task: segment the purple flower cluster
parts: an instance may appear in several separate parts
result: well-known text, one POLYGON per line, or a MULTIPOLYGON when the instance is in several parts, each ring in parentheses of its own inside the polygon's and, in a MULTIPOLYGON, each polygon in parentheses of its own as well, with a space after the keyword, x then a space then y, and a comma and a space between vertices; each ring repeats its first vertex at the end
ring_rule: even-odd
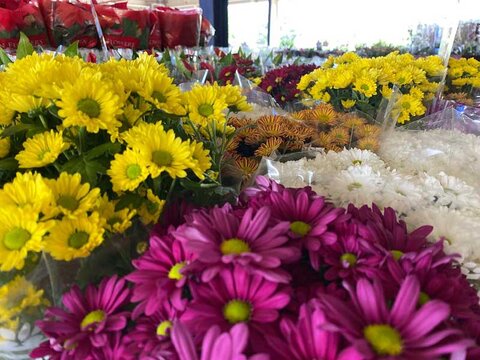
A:
POLYGON ((453 256, 444 254, 442 242, 430 243, 425 240, 433 228, 425 226, 410 232, 392 209, 381 210, 375 206, 336 208, 309 188, 297 189, 287 188, 260 176, 256 187, 245 190, 234 207, 229 204, 208 209, 190 209, 181 216, 183 222, 157 229, 151 236, 149 249, 133 263, 135 270, 125 278, 132 283, 132 290, 127 289, 125 280, 105 279, 98 288, 90 286, 83 295, 75 286, 63 299, 66 310, 52 308, 38 325, 50 339, 32 353, 35 358, 48 355, 53 359, 80 359, 265 360, 279 360, 434 359, 480 359, 480 308, 477 293, 462 274, 453 256))

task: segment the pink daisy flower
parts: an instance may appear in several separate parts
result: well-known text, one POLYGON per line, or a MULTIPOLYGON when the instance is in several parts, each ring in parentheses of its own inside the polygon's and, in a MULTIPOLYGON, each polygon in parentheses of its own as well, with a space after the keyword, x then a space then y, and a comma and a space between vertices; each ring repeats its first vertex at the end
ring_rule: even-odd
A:
POLYGON ((206 333, 201 346, 200 357, 194 343, 193 337, 185 326, 178 322, 174 324, 172 332, 172 341, 178 354, 180 360, 267 360, 271 359, 268 355, 260 354, 248 357, 243 354, 247 344, 249 335, 247 326, 241 323, 235 325, 227 332, 222 333, 218 326, 212 326, 206 333))
POLYGON ((35 358, 49 356, 53 359, 89 359, 100 351, 102 347, 108 346, 110 337, 120 332, 126 327, 130 312, 123 311, 123 307, 130 301, 130 291, 126 286, 126 280, 115 277, 103 279, 98 288, 92 285, 88 286, 84 295, 75 284, 70 291, 63 295, 62 302, 66 309, 52 307, 46 310, 46 320, 37 321, 37 325, 49 339, 32 352, 31 356, 35 358))
POLYGON ((169 235, 161 237, 155 236, 150 237, 150 248, 138 259, 132 261, 136 270, 126 276, 126 279, 134 283, 132 302, 140 302, 133 313, 133 318, 138 317, 143 312, 147 315, 151 315, 159 308, 159 304, 168 300, 178 309, 182 310, 185 305, 185 301, 182 297, 182 292, 188 278, 183 274, 183 268, 193 259, 193 255, 184 250, 182 243, 176 240, 169 235))
POLYGON ((284 360, 308 360, 312 359, 333 360, 362 360, 363 358, 355 349, 351 348, 342 351, 340 338, 338 334, 322 329, 325 322, 325 317, 316 300, 313 300, 302 305, 300 309, 297 322, 285 317, 280 322, 281 337, 267 336, 267 341, 271 348, 271 352, 275 354, 275 359, 284 360))
POLYGON ((326 294, 319 300, 327 321, 323 328, 340 332, 364 358, 369 359, 379 358, 392 359, 436 359, 444 355, 450 355, 454 356, 465 353, 468 347, 473 346, 473 341, 463 337, 461 331, 451 328, 447 329, 443 328, 450 315, 450 307, 442 301, 432 300, 417 308, 420 292, 420 285, 415 276, 407 276, 403 282, 391 308, 387 308, 387 303, 381 285, 377 282, 371 283, 365 279, 360 279, 357 284, 356 289, 347 286, 351 299, 351 303, 346 303, 326 294))
POLYGON ((208 283, 202 283, 191 286, 193 299, 180 319, 195 332, 203 334, 211 325, 218 325, 223 331, 227 330, 236 323, 246 323, 251 326, 273 322, 279 317, 278 311, 286 306, 290 300, 289 292, 279 284, 267 280, 261 276, 249 273, 241 265, 222 269, 217 277, 208 283))
POLYGON ((139 358, 145 360, 157 360, 159 357, 164 358, 173 359, 175 351, 171 342, 170 332, 173 322, 177 317, 177 310, 167 302, 163 302, 155 313, 149 316, 141 316, 135 320, 135 326, 126 336, 126 341, 133 352, 137 353, 139 358))
POLYGON ((285 222, 279 223, 273 226, 269 226, 270 218, 270 209, 264 206, 256 211, 248 209, 240 216, 234 212, 231 206, 228 204, 220 208, 216 207, 209 210, 203 210, 192 214, 190 220, 184 225, 178 228, 173 236, 184 244, 186 249, 197 255, 196 262, 189 268, 202 272, 202 280, 206 282, 211 280, 224 268, 230 264, 239 264, 253 274, 258 274, 271 281, 282 282, 288 282, 289 278, 288 273, 280 268, 283 263, 295 261, 301 256, 298 248, 285 245, 288 241, 287 233, 289 224, 285 222))

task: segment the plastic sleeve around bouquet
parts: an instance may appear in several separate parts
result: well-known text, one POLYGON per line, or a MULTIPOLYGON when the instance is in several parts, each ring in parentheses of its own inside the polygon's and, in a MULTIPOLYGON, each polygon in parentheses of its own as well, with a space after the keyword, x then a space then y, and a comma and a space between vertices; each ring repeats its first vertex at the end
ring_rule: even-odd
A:
POLYGON ((195 47, 199 45, 202 19, 202 10, 198 8, 183 10, 165 7, 159 7, 154 9, 160 19, 160 23, 162 35, 162 43, 165 48, 172 48, 179 46, 195 47))
POLYGON ((151 49, 162 49, 162 33, 160 19, 159 14, 155 11, 149 11, 149 22, 150 32, 148 40, 148 48, 151 49))
POLYGON ((136 10, 127 8, 127 2, 123 2, 110 5, 105 5, 99 4, 94 6, 97 13, 104 36, 108 46, 114 48, 146 49, 149 45, 149 35, 150 31, 149 22, 149 11, 145 9, 136 10))
POLYGON ((7 49, 15 49, 18 44, 20 32, 26 34, 30 41, 35 46, 40 46, 44 47, 48 45, 48 40, 44 21, 39 7, 37 1, 17 0, 2 0, 0 3, 0 47, 7 49))
POLYGON ((90 5, 78 2, 72 3, 65 0, 40 0, 40 5, 45 21, 50 39, 51 44, 55 47, 62 45, 68 45, 79 40, 79 47, 86 48, 93 48, 98 46, 99 41, 95 25, 93 14, 92 16, 90 5))

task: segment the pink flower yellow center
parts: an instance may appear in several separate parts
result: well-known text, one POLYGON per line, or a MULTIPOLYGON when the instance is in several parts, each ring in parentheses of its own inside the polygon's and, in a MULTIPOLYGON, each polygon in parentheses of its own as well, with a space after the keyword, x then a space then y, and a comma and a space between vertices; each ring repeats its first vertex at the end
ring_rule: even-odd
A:
POLYGON ((106 313, 102 310, 96 310, 87 314, 82 321, 80 325, 81 329, 83 330, 93 324, 97 324, 103 321, 106 317, 106 313))
POLYGON ((172 326, 172 322, 168 320, 167 320, 160 322, 161 323, 157 326, 156 333, 159 336, 166 336, 168 335, 167 332, 172 326))
POLYGON ((57 203, 59 205, 62 207, 71 211, 75 211, 78 207, 79 205, 79 201, 75 198, 72 196, 67 195, 63 195, 58 198, 57 203))
POLYGON ((205 117, 207 117, 213 114, 214 112, 213 106, 209 104, 201 104, 198 108, 198 110, 199 114, 205 117))
POLYGON ((220 250, 223 255, 240 254, 248 252, 252 251, 251 250, 248 243, 243 240, 237 238, 233 238, 231 239, 223 240, 220 246, 220 250))
POLYGON ((173 158, 172 156, 169 152, 161 150, 157 150, 152 153, 152 161, 158 166, 168 166, 172 164, 173 158))
POLYGON ((79 249, 88 243, 89 238, 89 234, 87 232, 81 231, 75 231, 68 239, 68 246, 77 249, 79 249))
POLYGON ((376 324, 374 325, 370 325, 364 328, 363 332, 365 338, 377 355, 386 356, 397 356, 401 354, 403 349, 403 343, 399 332, 394 328, 389 325, 383 324, 376 324))
POLYGON ((129 164, 126 168, 126 174, 127 178, 131 180, 135 180, 137 178, 141 175, 141 167, 137 164, 129 164))
POLYGON ((311 230, 311 226, 308 224, 302 221, 295 221, 290 224, 290 230, 294 233, 298 235, 303 236, 307 235, 310 231, 311 230))
POLYGON ((3 238, 3 244, 8 250, 13 251, 21 249, 24 245, 31 237, 31 233, 24 229, 19 227, 16 227, 6 232, 3 238))
POLYGON ((351 253, 344 253, 340 258, 341 261, 345 268, 346 267, 351 267, 355 265, 357 261, 357 256, 351 253))
POLYGON ((168 278, 174 280, 181 280, 183 277, 183 273, 182 275, 181 271, 184 267, 187 264, 184 262, 179 262, 172 266, 168 274, 168 278))
POLYGON ((85 98, 80 100, 77 104, 77 110, 87 115, 87 116, 91 118, 95 118, 99 116, 101 111, 101 108, 99 104, 96 100, 89 98, 85 98))
POLYGON ((251 315, 251 306, 248 302, 240 300, 231 300, 224 306, 223 313, 225 319, 231 324, 236 324, 236 323, 248 321, 251 315))
POLYGON ((392 255, 394 259, 398 261, 404 254, 402 251, 398 250, 393 250, 389 252, 392 254, 392 255))

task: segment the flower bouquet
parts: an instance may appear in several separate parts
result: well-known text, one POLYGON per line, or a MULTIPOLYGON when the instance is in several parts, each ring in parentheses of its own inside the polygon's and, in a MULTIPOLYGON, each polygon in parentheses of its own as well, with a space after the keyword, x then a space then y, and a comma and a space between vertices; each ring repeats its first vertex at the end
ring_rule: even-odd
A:
POLYGON ((11 1, 2 0, 0 3, 0 47, 6 49, 14 49, 18 46, 20 31, 27 35, 33 45, 44 47, 48 45, 48 39, 46 34, 46 30, 42 15, 37 2, 26 0, 9 0, 11 1))
MULTIPOLYGON (((30 305, 28 295, 33 294, 40 299, 39 286, 51 303, 56 304, 60 292, 74 284, 95 282, 107 275, 128 273, 131 269, 130 259, 141 252, 145 231, 139 222, 147 226, 158 222, 164 208, 178 198, 188 197, 191 201, 204 204, 224 201, 234 191, 221 186, 223 153, 230 137, 226 119, 228 111, 248 110, 249 106, 237 87, 197 86, 184 93, 173 82, 165 68, 152 57, 145 54, 133 61, 111 60, 100 65, 86 63, 77 56, 25 54, 18 51, 18 60, 7 65, 6 71, 0 74, 1 133, 0 146, 0 279, 9 295, 7 308, 19 309, 8 322, 1 322, 1 328, 20 336, 23 326, 24 309, 45 303, 42 299, 30 305), (36 282, 33 287, 25 287, 25 292, 16 296, 12 289, 26 277, 30 280, 38 266, 45 266, 47 282, 36 282)), ((20 48, 33 48, 25 42, 20 48)))
POLYGON ((450 57, 447 75, 445 93, 447 99, 451 99, 463 104, 472 106, 476 102, 480 102, 480 61, 473 58, 466 59, 466 58, 455 59, 450 57))
POLYGON ((181 46, 194 47, 199 45, 202 20, 202 11, 200 8, 196 8, 184 10, 166 7, 156 7, 154 10, 158 17, 161 29, 162 37, 162 45, 166 48, 174 48, 179 45, 181 46))
POLYGON ((438 87, 444 68, 440 58, 435 56, 415 59, 412 55, 408 54, 399 55, 394 52, 384 57, 370 58, 361 58, 353 53, 347 53, 337 58, 331 57, 318 69, 302 77, 298 85, 298 89, 304 91, 306 96, 332 104, 337 111, 353 108, 376 118, 383 98, 389 99, 394 87, 398 87, 403 95, 400 98, 398 103, 401 109, 401 113, 397 120, 401 124, 425 114, 427 102, 433 99, 438 87))
POLYGON ((409 231, 403 221, 397 219, 393 209, 350 205, 345 209, 336 207, 309 188, 288 188, 259 176, 256 187, 245 191, 236 204, 184 211, 174 222, 157 228, 150 238, 148 250, 133 263, 135 270, 124 278, 106 278, 97 286, 89 285, 84 292, 75 286, 63 295, 63 307, 50 307, 38 324, 48 339, 31 353, 34 358, 48 356, 52 359, 131 359, 232 360, 242 358, 261 360, 276 359, 403 359, 478 358, 479 298, 457 266, 455 255, 446 255, 443 250, 444 240, 426 241, 432 227, 428 225, 409 231))

